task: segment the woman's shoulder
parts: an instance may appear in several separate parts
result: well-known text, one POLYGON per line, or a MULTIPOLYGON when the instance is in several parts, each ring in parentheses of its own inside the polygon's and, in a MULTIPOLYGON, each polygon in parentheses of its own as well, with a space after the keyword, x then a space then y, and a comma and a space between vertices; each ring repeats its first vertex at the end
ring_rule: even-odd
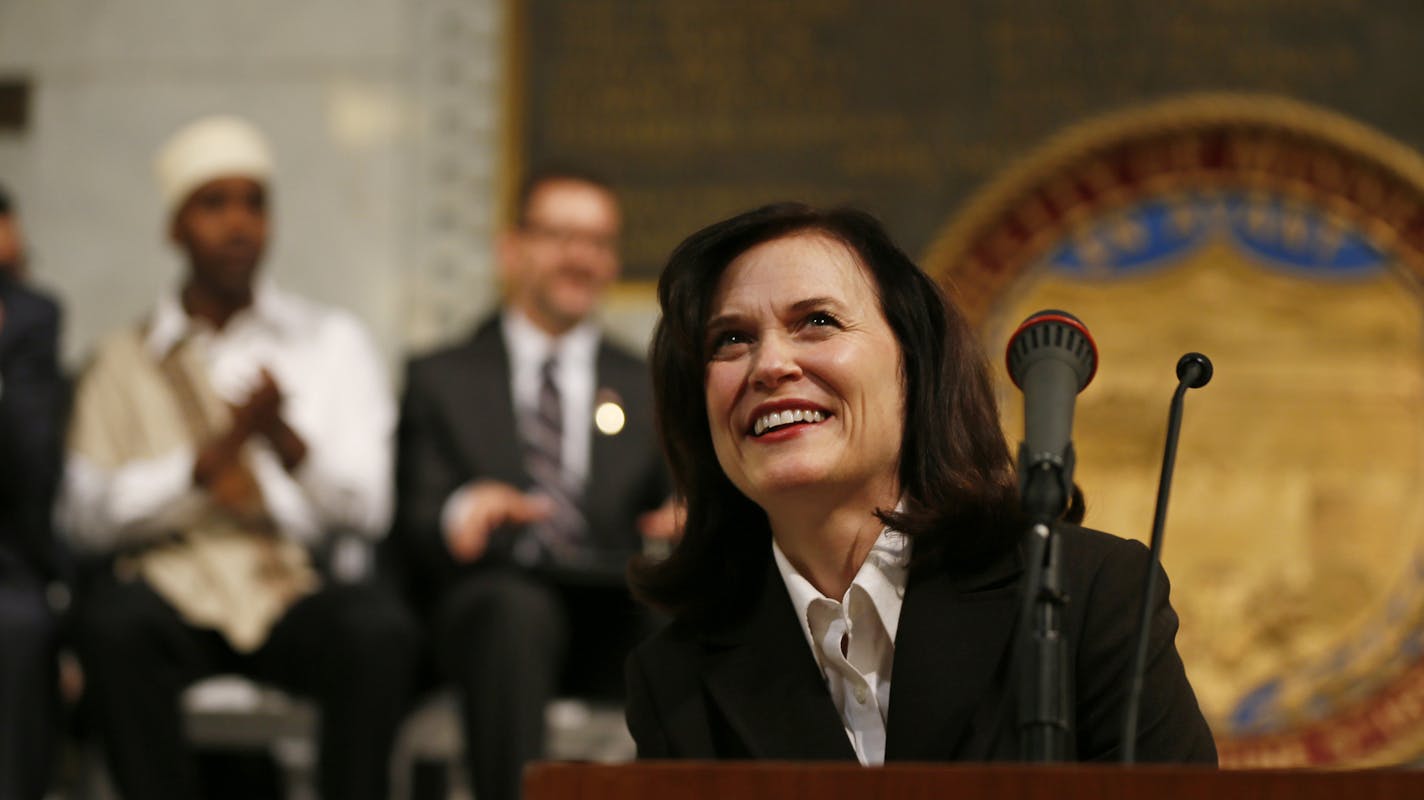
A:
MULTIPOLYGON (((766 603, 786 602, 784 592, 780 594, 761 591, 737 598, 740 602, 686 609, 633 649, 631 659, 662 668, 681 666, 697 671, 709 659, 715 659, 719 652, 744 644, 762 630, 769 615, 776 616, 774 609, 768 610, 766 603)), ((787 617, 794 623, 794 613, 787 612, 787 617)))
POLYGON ((630 683, 635 682, 653 695, 680 695, 692 687, 703 673, 709 654, 709 639, 702 629, 676 619, 637 645, 629 655, 627 667, 630 683))
MULTIPOLYGON (((1062 564, 1068 577, 1092 578, 1103 569, 1116 574, 1135 572, 1139 574, 1145 569, 1149 553, 1147 547, 1137 540, 1061 521, 1054 528, 1054 535, 1060 540, 1062 564)), ((983 580, 985 575, 999 575, 1001 581, 1008 581, 1022 575, 1025 566, 1026 546, 1030 534, 1025 523, 1018 534, 1011 535, 1000 548, 963 561, 950 557, 931 558, 921 562, 924 574, 935 574, 943 571, 958 579, 983 580)))
POLYGON ((1147 561, 1149 553, 1147 546, 1140 541, 1099 530, 1061 522, 1054 532, 1063 537, 1065 558, 1068 562, 1082 566, 1105 567, 1141 567, 1147 561))
POLYGON ((705 621, 688 618, 675 618, 636 646, 633 651, 634 657, 646 661, 669 661, 674 660, 689 661, 699 659, 709 646, 715 646, 716 630, 705 621))
MULTIPOLYGON (((1151 561, 1149 548, 1143 542, 1098 530, 1072 525, 1062 525, 1058 532, 1063 538, 1063 558, 1065 578, 1070 595, 1075 594, 1090 605, 1126 603, 1133 608, 1140 597, 1151 561)), ((1156 565, 1159 590, 1168 590, 1170 585, 1161 566, 1156 565)))

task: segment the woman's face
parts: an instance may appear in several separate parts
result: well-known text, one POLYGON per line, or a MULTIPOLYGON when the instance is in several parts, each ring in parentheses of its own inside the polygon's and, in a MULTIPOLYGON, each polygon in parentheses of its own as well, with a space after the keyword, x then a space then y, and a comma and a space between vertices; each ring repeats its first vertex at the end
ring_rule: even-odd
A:
POLYGON ((759 244, 730 263, 719 281, 706 332, 709 356, 705 377, 706 402, 714 447, 719 463, 734 485, 765 510, 772 513, 779 503, 825 496, 840 500, 861 496, 888 509, 898 500, 898 467, 904 420, 904 392, 899 345, 885 319, 871 278, 851 249, 821 233, 806 232, 759 244))

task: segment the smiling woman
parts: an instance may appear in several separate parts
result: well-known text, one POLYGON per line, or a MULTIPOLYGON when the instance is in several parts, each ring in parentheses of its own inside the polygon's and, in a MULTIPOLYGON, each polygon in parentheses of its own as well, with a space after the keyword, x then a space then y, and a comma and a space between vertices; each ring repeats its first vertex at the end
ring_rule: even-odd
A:
MULTIPOLYGON (((642 757, 900 760, 1001 760, 1018 756, 1013 635, 1019 592, 1019 513, 1013 468, 999 423, 984 358, 962 314, 888 237, 878 222, 862 212, 782 204, 747 212, 694 233, 674 251, 658 285, 662 314, 651 355, 659 425, 687 515, 684 536, 665 562, 636 564, 630 576, 639 596, 673 614, 675 622, 630 657, 628 721, 642 757)), ((1133 622, 1119 610, 1135 606, 1147 560, 1145 547, 1109 535, 1063 525, 1066 590, 1074 600, 1065 613, 1070 663, 1075 664, 1073 718, 1079 759, 1111 758, 1116 751, 1133 622)), ((1173 644, 1177 622, 1163 590, 1157 599, 1139 757, 1145 760, 1215 761, 1215 750, 1173 644)))
POLYGON ((709 358, 706 373, 707 414, 716 456, 735 487, 768 513, 782 549, 805 576, 829 597, 842 595, 878 531, 879 523, 866 509, 893 509, 899 498, 897 473, 903 417, 903 383, 896 340, 879 308, 876 291, 851 249, 825 234, 809 232, 758 244, 732 261, 720 279, 708 322, 709 358), (821 513, 839 507, 849 509, 859 523, 828 526, 821 513), (828 529, 846 537, 828 548, 823 540, 828 529))

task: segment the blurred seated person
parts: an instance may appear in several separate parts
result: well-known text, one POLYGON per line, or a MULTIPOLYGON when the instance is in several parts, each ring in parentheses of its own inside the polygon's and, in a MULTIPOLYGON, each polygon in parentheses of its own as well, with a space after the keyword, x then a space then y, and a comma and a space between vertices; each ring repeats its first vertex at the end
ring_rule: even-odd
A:
POLYGON ((324 798, 385 798, 389 751, 413 677, 419 629, 394 596, 370 584, 328 582, 315 568, 312 554, 337 532, 376 537, 390 524, 394 404, 379 357, 362 325, 352 315, 290 295, 257 276, 269 233, 270 149, 258 129, 236 117, 207 117, 180 129, 160 150, 156 166, 172 240, 186 260, 186 275, 141 322, 103 340, 76 393, 60 509, 65 530, 78 548, 113 560, 78 602, 77 645, 116 785, 128 799, 199 797, 194 759, 183 737, 179 694, 192 682, 215 673, 240 673, 314 699, 321 713, 318 784, 324 798))
POLYGON ((55 301, 21 284, 26 259, 18 217, 7 193, 0 187, 0 798, 27 800, 43 798, 48 781, 57 726, 56 661, 57 623, 46 599, 46 585, 58 577, 50 523, 50 514, 59 468, 61 419, 64 393, 57 357, 61 313, 55 301))
POLYGON ((576 169, 535 172, 522 189, 515 228, 502 233, 497 249, 506 302, 465 341, 409 364, 398 439, 398 530, 418 604, 428 614, 440 673, 460 689, 471 784, 480 800, 511 800, 519 796, 523 765, 544 754, 544 708, 559 692, 621 698, 623 661, 633 645, 651 630, 650 616, 631 599, 624 577, 627 560, 642 548, 643 537, 667 540, 675 530, 666 474, 651 425, 651 394, 645 364, 604 337, 593 317, 606 288, 619 272, 620 208, 610 186, 576 169))
MULTIPOLYGON (((651 353, 658 421, 687 517, 683 537, 667 561, 635 567, 633 588, 674 616, 674 623, 637 649, 629 661, 627 719, 641 758, 890 761, 988 761, 1020 758, 1014 644, 1023 570, 1015 470, 1000 426, 984 357, 963 315, 865 213, 784 204, 747 212, 694 233, 673 252, 658 285, 661 314, 651 353)), ((1149 554, 1141 544, 1063 523, 1060 532, 1068 607, 1064 611, 1078 760, 1112 760, 1118 751, 1138 603, 1149 554)), ((1216 762, 1214 744, 1173 644, 1177 623, 1164 587, 1156 599, 1138 751, 1140 760, 1216 762)))

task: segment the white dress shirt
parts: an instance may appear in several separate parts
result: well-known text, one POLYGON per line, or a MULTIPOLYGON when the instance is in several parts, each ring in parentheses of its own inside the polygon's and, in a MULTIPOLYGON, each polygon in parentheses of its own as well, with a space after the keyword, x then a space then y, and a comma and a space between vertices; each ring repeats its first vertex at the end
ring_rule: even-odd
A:
MULTIPOLYGON (((211 386, 230 405, 244 402, 266 368, 283 394, 282 417, 307 445, 305 458, 292 473, 287 472, 274 449, 261 437, 252 437, 245 446, 249 462, 277 528, 291 539, 310 545, 336 529, 378 538, 389 528, 393 503, 392 469, 395 405, 382 360, 363 326, 351 313, 314 304, 263 282, 256 289, 252 305, 236 313, 220 331, 187 315, 176 292, 161 297, 152 316, 144 345, 157 361, 187 336, 200 338, 211 386)), ((60 520, 80 548, 100 552, 179 529, 200 510, 200 491, 192 482, 197 446, 184 446, 158 458, 129 462, 109 471, 72 452, 68 455, 59 507, 60 520)))
POLYGON ((896 632, 906 584, 909 549, 908 537, 887 528, 882 531, 840 602, 824 596, 795 569, 773 539, 773 554, 808 643, 822 671, 848 737, 862 765, 883 765, 896 632))
MULTIPOLYGON (((562 467, 571 485, 582 486, 586 480, 591 456, 593 413, 596 388, 596 363, 601 334, 596 324, 588 320, 559 337, 550 336, 516 309, 508 308, 501 314, 500 323, 510 366, 510 389, 517 418, 537 411, 544 363, 552 356, 556 359, 554 380, 559 390, 563 420, 562 467)), ((454 491, 442 506, 442 527, 448 541, 455 533, 459 522, 470 512, 473 500, 468 484, 454 491)))

